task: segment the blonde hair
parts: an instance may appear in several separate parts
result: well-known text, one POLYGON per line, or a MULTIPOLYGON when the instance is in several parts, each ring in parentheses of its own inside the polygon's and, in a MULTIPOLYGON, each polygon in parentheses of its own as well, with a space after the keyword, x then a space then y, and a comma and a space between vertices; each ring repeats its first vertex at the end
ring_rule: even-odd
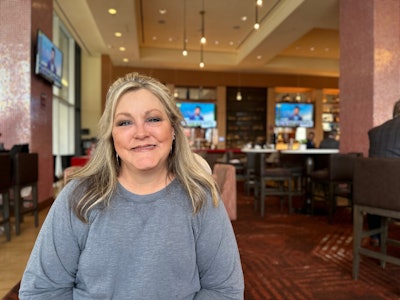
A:
POLYGON ((119 169, 119 164, 114 147, 112 135, 113 120, 117 104, 122 95, 132 90, 145 89, 154 94, 160 101, 163 106, 175 132, 175 137, 169 157, 167 166, 169 175, 174 175, 181 183, 191 199, 194 214, 198 213, 209 194, 213 198, 214 207, 218 205, 219 189, 214 179, 194 156, 182 126, 183 118, 171 93, 166 86, 153 78, 135 73, 130 73, 112 83, 108 91, 104 112, 99 122, 98 131, 98 141, 96 149, 88 163, 70 178, 80 178, 80 183, 74 194, 77 199, 73 202, 72 206, 77 216, 84 222, 88 222, 90 211, 96 207, 107 207, 116 188, 119 169))

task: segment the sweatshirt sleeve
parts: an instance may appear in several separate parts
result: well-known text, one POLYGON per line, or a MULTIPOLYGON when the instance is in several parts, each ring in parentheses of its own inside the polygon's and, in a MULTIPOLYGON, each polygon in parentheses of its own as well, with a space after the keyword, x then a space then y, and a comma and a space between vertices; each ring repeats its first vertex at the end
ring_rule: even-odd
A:
POLYGON ((201 289, 196 295, 195 300, 205 299, 209 300, 216 299, 244 299, 244 281, 238 248, 232 225, 222 201, 219 201, 219 207, 215 209, 209 201, 207 208, 203 209, 198 215, 199 229, 196 242, 197 261, 200 277, 201 289))
POLYGON ((70 198, 73 190, 74 182, 65 186, 53 204, 39 233, 22 278, 19 294, 19 299, 39 299, 43 300, 48 299, 72 299, 78 263, 82 247, 84 247, 85 235, 88 225, 80 221, 72 211, 70 204, 70 198))

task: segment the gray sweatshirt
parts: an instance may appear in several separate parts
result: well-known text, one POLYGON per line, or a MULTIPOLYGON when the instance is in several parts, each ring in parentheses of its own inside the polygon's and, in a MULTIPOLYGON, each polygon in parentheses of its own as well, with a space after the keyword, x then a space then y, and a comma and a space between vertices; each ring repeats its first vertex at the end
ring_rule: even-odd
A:
POLYGON ((22 279, 19 296, 21 300, 26 299, 119 299, 243 299, 244 283, 238 248, 231 224, 222 202, 218 208, 214 208, 210 197, 201 211, 197 215, 193 214, 190 200, 180 183, 175 179, 163 190, 147 195, 136 195, 129 192, 119 184, 107 208, 94 210, 90 216, 90 222, 86 224, 80 221, 71 209, 70 201, 72 192, 78 183, 73 181, 63 189, 51 208, 36 241, 22 279))

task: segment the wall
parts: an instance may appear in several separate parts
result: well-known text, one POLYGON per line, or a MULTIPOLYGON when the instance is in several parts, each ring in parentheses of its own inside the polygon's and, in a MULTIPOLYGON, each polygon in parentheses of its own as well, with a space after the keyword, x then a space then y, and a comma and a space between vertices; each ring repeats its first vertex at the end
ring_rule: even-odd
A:
POLYGON ((101 85, 101 58, 97 57, 89 56, 83 53, 82 58, 82 94, 81 113, 82 117, 81 124, 82 128, 86 128, 90 130, 90 134, 81 137, 86 138, 96 137, 97 133, 97 124, 101 116, 102 112, 101 104, 102 102, 101 85))
POLYGON ((15 0, 13 1, 0 1, 0 17, 1 21, 0 34, 0 131, 3 135, 0 140, 5 144, 5 148, 10 149, 14 144, 29 143, 31 152, 37 152, 39 156, 39 181, 38 186, 40 202, 52 199, 53 193, 52 185, 53 179, 52 132, 52 86, 34 74, 36 34, 39 27, 50 39, 52 35, 52 20, 53 4, 52 0, 15 0))

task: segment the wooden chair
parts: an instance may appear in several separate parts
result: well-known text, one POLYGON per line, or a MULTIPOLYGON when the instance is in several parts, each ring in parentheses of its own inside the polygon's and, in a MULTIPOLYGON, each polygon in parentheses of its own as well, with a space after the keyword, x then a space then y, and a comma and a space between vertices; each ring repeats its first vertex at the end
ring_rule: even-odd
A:
POLYGON ((11 237, 10 214, 9 191, 11 187, 11 160, 9 154, 2 153, 0 156, 0 193, 2 201, 0 205, 0 210, 2 217, 0 221, 0 225, 4 226, 4 231, 7 241, 10 241, 11 237))
POLYGON ((283 168, 289 169, 291 173, 293 185, 292 190, 292 195, 303 196, 305 195, 305 184, 306 174, 305 161, 303 155, 294 154, 290 154, 280 153, 279 156, 279 166, 283 168))
POLYGON ((254 189, 255 181, 254 177, 255 161, 255 153, 247 153, 246 156, 246 160, 244 166, 244 189, 246 193, 246 195, 250 195, 250 189, 254 189))
POLYGON ((12 160, 13 167, 12 170, 12 193, 13 197, 11 202, 13 203, 14 209, 16 235, 20 235, 20 225, 23 220, 23 215, 29 213, 34 213, 34 223, 36 228, 39 224, 38 219, 38 192, 37 188, 38 176, 38 153, 17 153, 12 160), (21 190, 26 187, 31 187, 32 191, 30 197, 21 197, 21 190), (25 206, 24 204, 28 204, 30 206, 25 206))
POLYGON ((284 196, 288 197, 289 214, 293 211, 292 204, 292 193, 293 179, 292 174, 289 168, 275 167, 266 167, 265 153, 255 153, 255 167, 254 171, 255 185, 255 207, 257 210, 257 202, 261 203, 260 204, 260 208, 261 216, 264 216, 265 208, 265 197, 270 196, 280 196, 280 201, 281 209, 282 211, 284 196))
POLYGON ((399 183, 400 165, 400 158, 360 158, 355 161, 354 182, 354 204, 353 231, 354 235, 353 246, 353 279, 358 279, 360 260, 360 255, 376 258, 381 261, 381 266, 385 267, 386 262, 398 265, 400 265, 400 258, 391 255, 387 253, 387 244, 390 243, 400 247, 400 240, 388 239, 388 225, 391 219, 400 219, 400 187, 399 183), (366 213, 380 216, 382 220, 380 228, 370 230, 364 228, 364 217, 366 213), (365 248, 362 243, 363 237, 368 237, 375 234, 380 234, 381 238, 381 242, 380 249, 376 251, 370 248, 365 248))
POLYGON ((310 175, 311 181, 311 212, 314 213, 315 205, 316 201, 320 200, 326 203, 328 208, 328 216, 329 222, 331 222, 337 206, 337 197, 339 196, 348 199, 350 207, 352 206, 353 190, 353 179, 355 159, 363 155, 360 153, 337 153, 335 154, 330 154, 327 168, 312 171, 310 175), (318 184, 322 189, 319 193, 317 188, 318 184))
POLYGON ((219 187, 221 193, 221 197, 229 216, 230 220, 237 220, 237 199, 236 176, 236 171, 234 166, 229 164, 223 164, 215 163, 213 171, 213 175, 219 187))

